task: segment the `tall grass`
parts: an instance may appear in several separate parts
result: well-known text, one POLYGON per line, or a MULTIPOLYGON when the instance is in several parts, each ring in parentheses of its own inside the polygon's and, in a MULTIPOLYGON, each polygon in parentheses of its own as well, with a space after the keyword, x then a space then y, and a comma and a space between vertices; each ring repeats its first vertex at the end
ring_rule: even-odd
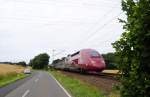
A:
POLYGON ((16 72, 13 72, 5 74, 1 75, 0 73, 0 81, 6 79, 6 78, 10 78, 14 76, 17 76, 17 73, 16 72))
POLYGON ((15 81, 21 79, 25 77, 25 76, 27 76, 22 73, 10 72, 12 73, 8 73, 4 75, 0 75, 0 87, 2 87, 15 81))
POLYGON ((13 82, 20 79, 25 77, 26 75, 23 74, 24 67, 15 65, 5 64, 0 64, 0 87, 4 86, 13 82))

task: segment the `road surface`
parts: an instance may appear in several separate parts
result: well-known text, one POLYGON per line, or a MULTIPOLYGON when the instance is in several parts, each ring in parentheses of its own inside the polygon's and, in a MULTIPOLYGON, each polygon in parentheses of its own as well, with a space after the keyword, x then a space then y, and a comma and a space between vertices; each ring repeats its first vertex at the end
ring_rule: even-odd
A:
POLYGON ((30 79, 21 85, 17 88, 7 94, 5 97, 71 97, 67 91, 53 78, 53 76, 44 71, 37 71, 35 75, 30 79))

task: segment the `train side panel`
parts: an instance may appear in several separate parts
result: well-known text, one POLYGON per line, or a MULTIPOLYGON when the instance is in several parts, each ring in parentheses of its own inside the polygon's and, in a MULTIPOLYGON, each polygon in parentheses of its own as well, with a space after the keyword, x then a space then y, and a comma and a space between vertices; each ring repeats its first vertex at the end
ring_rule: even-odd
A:
POLYGON ((100 54, 95 50, 91 49, 85 49, 81 50, 65 58, 67 59, 63 60, 64 61, 56 65, 57 68, 72 70, 76 70, 77 71, 81 70, 88 71, 93 71, 100 72, 105 69, 105 65, 106 67, 104 60, 100 54))

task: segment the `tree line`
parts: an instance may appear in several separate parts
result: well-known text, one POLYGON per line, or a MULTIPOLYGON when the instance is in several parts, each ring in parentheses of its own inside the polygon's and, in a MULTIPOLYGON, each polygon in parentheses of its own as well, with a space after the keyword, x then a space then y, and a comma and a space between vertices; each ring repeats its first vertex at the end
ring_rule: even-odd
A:
POLYGON ((5 64, 16 65, 27 66, 27 63, 25 61, 22 61, 18 62, 0 62, 0 64, 5 64))

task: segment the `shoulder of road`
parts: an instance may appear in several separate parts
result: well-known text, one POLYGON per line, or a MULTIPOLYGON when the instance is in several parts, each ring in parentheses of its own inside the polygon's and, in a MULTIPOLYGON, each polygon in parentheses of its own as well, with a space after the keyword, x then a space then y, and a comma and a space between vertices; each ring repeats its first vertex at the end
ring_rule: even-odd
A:
POLYGON ((2 88, 0 88, 0 97, 44 97, 42 96, 47 97, 71 97, 71 96, 61 85, 53 76, 48 74, 47 72, 43 71, 35 71, 32 75, 28 77, 21 80, 16 81, 16 82, 2 88))

